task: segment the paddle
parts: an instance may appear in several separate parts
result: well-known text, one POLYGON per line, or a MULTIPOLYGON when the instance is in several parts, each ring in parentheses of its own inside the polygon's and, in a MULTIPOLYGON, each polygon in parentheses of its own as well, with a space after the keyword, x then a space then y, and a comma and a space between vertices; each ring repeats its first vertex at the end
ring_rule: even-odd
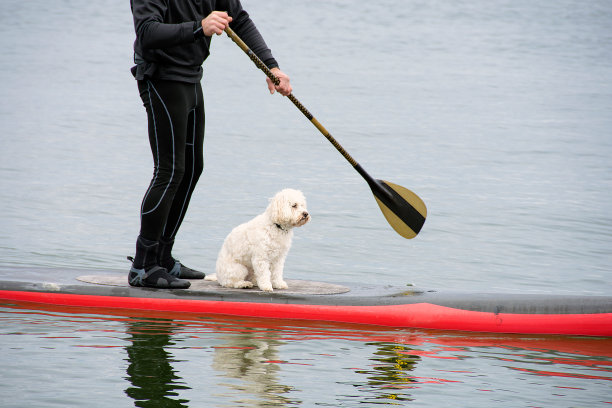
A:
MULTIPOLYGON (((385 181, 372 178, 344 149, 321 124, 300 102, 296 97, 291 94, 287 96, 291 101, 332 144, 365 180, 368 184, 384 216, 393 229, 401 236, 408 239, 414 238, 420 231, 425 221, 427 211, 424 202, 413 192, 401 186, 385 181)), ((231 28, 226 27, 225 32, 273 82, 278 85, 279 80, 257 56, 235 33, 231 28)))

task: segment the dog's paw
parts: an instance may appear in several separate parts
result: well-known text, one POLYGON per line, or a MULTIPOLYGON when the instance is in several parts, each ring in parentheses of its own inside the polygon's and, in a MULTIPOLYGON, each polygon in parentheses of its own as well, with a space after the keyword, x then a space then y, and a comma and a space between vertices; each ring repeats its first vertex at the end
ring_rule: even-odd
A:
POLYGON ((273 288, 276 289, 288 289, 288 284, 284 281, 280 281, 278 282, 274 282, 273 284, 273 288))
POLYGON ((246 289, 251 288, 253 287, 253 283, 249 281, 242 281, 238 283, 233 287, 238 288, 244 288, 246 289))
POLYGON ((272 292, 273 290, 273 288, 271 284, 269 283, 265 284, 258 284, 259 289, 263 290, 261 291, 272 292))
POLYGON ((251 288, 253 287, 253 283, 249 281, 237 281, 235 282, 224 282, 224 283, 220 285, 228 288, 241 289, 246 289, 251 288))

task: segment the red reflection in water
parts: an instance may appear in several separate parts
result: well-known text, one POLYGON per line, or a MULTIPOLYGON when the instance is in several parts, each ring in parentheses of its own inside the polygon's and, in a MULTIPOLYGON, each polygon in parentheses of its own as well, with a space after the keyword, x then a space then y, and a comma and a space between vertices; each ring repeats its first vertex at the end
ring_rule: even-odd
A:
MULTIPOLYGON (((429 330, 394 329, 363 325, 256 318, 227 317, 215 315, 182 314, 133 310, 97 309, 22 302, 10 302, 0 306, 16 309, 21 313, 55 317, 59 313, 80 316, 71 320, 70 316, 61 316, 77 323, 85 321, 113 321, 134 323, 138 321, 147 322, 153 319, 167 319, 182 334, 195 339, 212 332, 225 333, 249 333, 264 340, 274 332, 274 339, 280 341, 324 340, 333 339, 362 342, 372 344, 380 343, 402 345, 406 347, 393 349, 399 359, 422 358, 460 360, 474 348, 489 348, 515 350, 516 354, 497 356, 496 360, 514 363, 527 361, 548 364, 581 366, 604 372, 612 372, 604 367, 612 367, 612 339, 595 337, 520 335, 452 332, 429 330), (559 353, 567 354, 562 357, 550 356, 559 353), (417 349, 413 347, 427 347, 427 349, 417 349), (529 356, 526 352, 535 353, 529 356)), ((514 370, 545 376, 567 377, 611 381, 612 377, 535 370, 509 366, 514 370)), ((253 349, 253 347, 227 346, 217 346, 213 348, 253 349)), ((302 364, 270 359, 267 363, 282 364, 302 364)), ((448 371, 450 373, 472 373, 469 371, 448 371)), ((435 382, 442 379, 429 378, 424 380, 435 382)), ((411 379, 412 383, 421 381, 415 378, 411 379)), ((47 338, 69 338, 65 336, 47 338)))
POLYGON ((601 380, 612 381, 612 378, 603 376, 598 376, 582 374, 545 371, 531 369, 512 367, 507 367, 514 370, 526 372, 532 374, 543 376, 573 378, 580 379, 601 380))

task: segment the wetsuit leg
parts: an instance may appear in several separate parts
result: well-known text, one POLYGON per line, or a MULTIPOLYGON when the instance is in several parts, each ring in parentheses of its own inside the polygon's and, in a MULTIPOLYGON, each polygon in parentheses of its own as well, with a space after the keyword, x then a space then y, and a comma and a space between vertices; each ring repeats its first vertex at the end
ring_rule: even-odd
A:
POLYGON ((204 103, 202 89, 200 83, 192 84, 192 91, 194 104, 187 118, 186 140, 184 154, 184 174, 181 182, 176 192, 162 235, 162 241, 168 242, 173 241, 184 218, 193 192, 196 185, 203 170, 204 165, 203 156, 203 150, 205 119, 204 103))
MULTIPOLYGON (((187 188, 183 182, 186 166, 186 156, 189 127, 188 122, 194 107, 196 106, 194 84, 171 81, 152 80, 138 81, 141 97, 147 112, 149 138, 154 164, 154 172, 151 182, 142 202, 141 211, 141 227, 140 236, 152 241, 159 240, 170 216, 171 212, 184 207, 174 202, 188 202, 187 198, 193 190, 194 184, 187 181, 187 188), (180 189, 182 196, 177 195, 180 189)), ((190 145, 193 140, 193 131, 189 138, 190 145)), ((183 218, 173 213, 173 218, 178 219, 183 218)), ((178 229, 180 222, 174 222, 178 229)), ((195 175, 194 171, 189 171, 195 175)), ((193 178, 189 176, 187 180, 193 178)))

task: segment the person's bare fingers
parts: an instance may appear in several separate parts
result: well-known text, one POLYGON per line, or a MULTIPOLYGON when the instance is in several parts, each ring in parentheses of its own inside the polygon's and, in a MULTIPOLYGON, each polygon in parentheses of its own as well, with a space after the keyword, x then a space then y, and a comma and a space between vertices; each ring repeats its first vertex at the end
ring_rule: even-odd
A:
POLYGON ((210 36, 214 34, 220 35, 233 19, 225 12, 214 11, 205 18, 201 22, 204 33, 206 36, 210 36))
POLYGON ((266 79, 268 87, 270 94, 274 94, 275 92, 275 86, 271 79, 266 77, 266 79))
MULTIPOLYGON (((274 85, 274 89, 283 95, 288 96, 292 91, 292 85, 291 87, 289 76, 277 68, 273 68, 272 71, 279 80, 278 85, 274 85)), ((272 83, 271 80, 268 84, 269 89, 272 83)))

